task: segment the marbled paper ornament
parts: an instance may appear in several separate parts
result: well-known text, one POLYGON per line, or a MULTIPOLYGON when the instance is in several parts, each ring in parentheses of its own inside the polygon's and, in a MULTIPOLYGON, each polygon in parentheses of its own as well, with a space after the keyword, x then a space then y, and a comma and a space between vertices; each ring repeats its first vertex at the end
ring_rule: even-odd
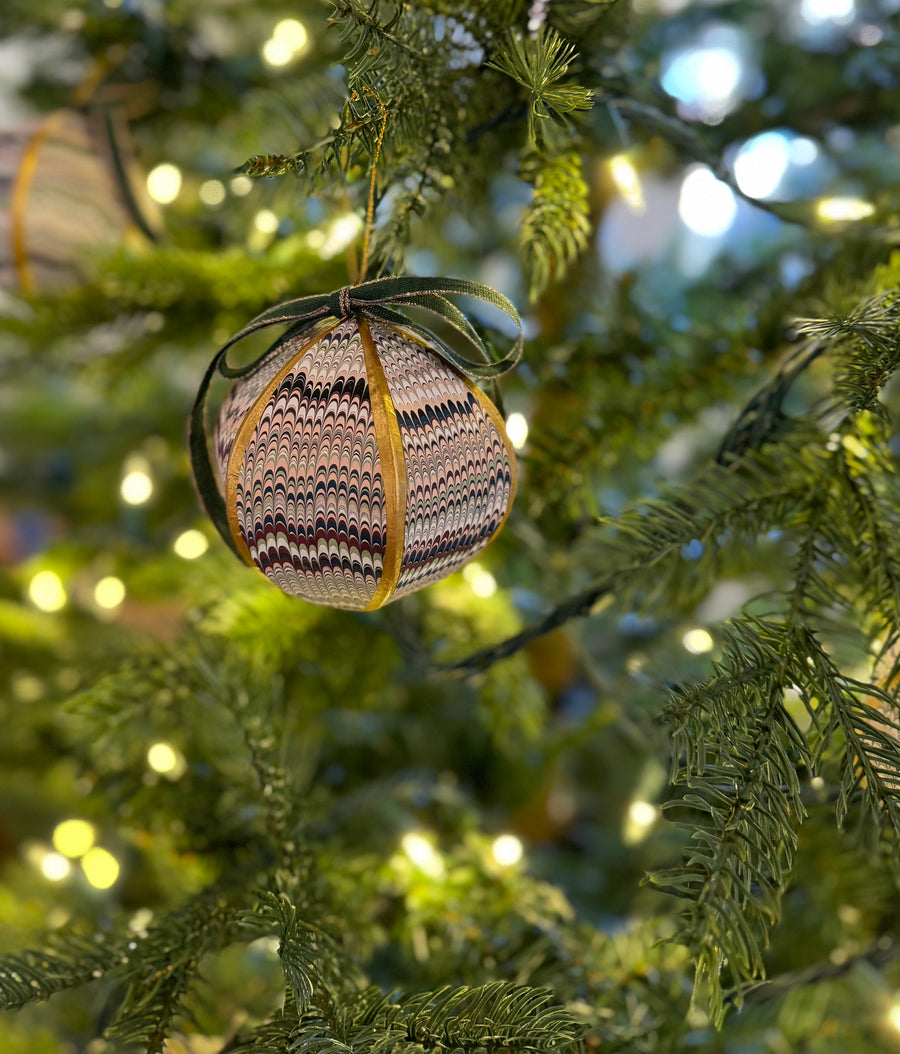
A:
POLYGON ((506 521, 516 488, 516 460, 498 409, 470 377, 495 377, 517 359, 521 341, 501 363, 471 363, 396 311, 398 305, 415 305, 440 316, 481 353, 487 354, 476 332, 445 295, 460 292, 486 299, 519 320, 512 305, 492 289, 460 280, 398 277, 373 281, 326 296, 305 298, 262 314, 225 346, 210 366, 194 408, 191 442, 195 476, 212 519, 233 549, 286 593, 335 607, 370 610, 447 576, 485 547, 506 521), (278 322, 291 324, 284 336, 252 365, 236 371, 224 365, 227 349, 252 331, 278 322), (207 387, 215 370, 238 378, 219 409, 211 460, 204 430, 204 407, 207 387))

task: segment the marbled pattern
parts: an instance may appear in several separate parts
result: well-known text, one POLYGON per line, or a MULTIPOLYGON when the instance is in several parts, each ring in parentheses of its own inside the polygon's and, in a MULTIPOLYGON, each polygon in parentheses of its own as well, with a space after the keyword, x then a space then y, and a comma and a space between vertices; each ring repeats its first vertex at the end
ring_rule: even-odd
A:
POLYGON ((486 545, 503 521, 512 493, 511 449, 464 379, 427 347, 393 327, 372 323, 370 328, 392 400, 405 459, 408 494, 405 526, 388 523, 382 473, 361 337, 355 317, 339 323, 293 364, 276 385, 277 377, 300 352, 306 338, 301 334, 270 352, 255 371, 237 382, 220 408, 215 451, 224 482, 230 457, 240 458, 235 501, 239 530, 258 568, 284 592, 340 608, 363 609, 371 602, 380 581, 388 531, 403 530, 403 557, 394 599, 450 574, 486 545), (241 421, 252 412, 260 415, 251 435, 239 435, 241 421))

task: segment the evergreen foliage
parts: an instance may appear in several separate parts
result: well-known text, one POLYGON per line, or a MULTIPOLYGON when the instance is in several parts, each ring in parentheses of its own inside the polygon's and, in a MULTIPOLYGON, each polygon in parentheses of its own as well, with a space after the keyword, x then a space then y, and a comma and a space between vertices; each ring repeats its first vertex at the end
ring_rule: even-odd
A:
MULTIPOLYGON (((897 894, 900 859, 900 498, 896 473, 900 304, 897 296, 896 19, 873 10, 850 25, 782 24, 780 10, 686 8, 669 16, 622 0, 359 2, 236 5, 24 4, 12 0, 2 17, 33 63, 20 97, 37 115, 79 113, 99 147, 73 147, 62 202, 41 207, 55 234, 43 251, 12 242, 0 308, 0 667, 5 671, 0 783, 0 1048, 17 1051, 363 1054, 642 1051, 889 1051, 900 1027, 897 894), (240 565, 216 542, 196 561, 178 556, 171 542, 189 529, 207 533, 190 481, 183 422, 212 351, 264 307, 362 279, 348 215, 364 215, 380 137, 372 274, 410 269, 467 274, 531 305, 525 365, 504 384, 507 402, 530 417, 520 492, 506 531, 473 569, 376 613, 349 615, 289 600, 240 565), (744 203, 745 237, 719 246, 692 234, 657 260, 606 258, 603 238, 627 212, 606 161, 627 152, 645 194, 676 195, 699 161, 744 203), (659 89, 679 46, 747 31, 759 38, 755 88, 705 122, 659 89), (734 163, 743 144, 777 125, 814 144, 826 182, 775 200, 752 198, 734 163), (93 187, 104 164, 131 190, 119 241, 76 252, 65 215, 93 187), (56 823, 79 815, 122 867, 107 885, 89 883, 88 851, 50 850, 56 823), (285 17, 300 18, 311 39, 283 69, 257 58, 268 33, 285 17), (186 186, 164 209, 143 196, 144 174, 160 161, 180 165, 186 186), (137 464, 157 489, 144 505, 115 504, 122 477, 137 464), (69 592, 55 611, 32 592, 38 571, 50 569, 69 592), (841 200, 851 186, 868 209, 832 223, 815 199, 841 200), (112 612, 96 600, 96 581, 114 574, 127 584, 127 600, 112 612), (514 830, 526 861, 505 858, 496 835, 514 830), (161 768, 147 761, 153 744, 169 750, 161 768), (709 644, 686 652, 692 626, 709 644)), ((10 170, 50 181, 41 144, 66 124, 58 118, 9 142, 10 170)), ((32 219, 14 193, 8 207, 12 228, 32 219)), ((497 323, 472 308, 478 332, 497 323)))

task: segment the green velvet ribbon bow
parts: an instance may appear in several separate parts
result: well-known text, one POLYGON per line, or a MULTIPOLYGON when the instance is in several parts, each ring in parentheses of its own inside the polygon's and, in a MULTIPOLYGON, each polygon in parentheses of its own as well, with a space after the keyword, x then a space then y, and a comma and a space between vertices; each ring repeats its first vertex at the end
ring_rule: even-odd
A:
POLYGON ((238 553, 229 528, 227 511, 211 463, 206 428, 206 399, 213 377, 217 371, 224 377, 239 378, 253 371, 275 346, 318 321, 331 317, 338 321, 355 316, 403 327, 416 333, 440 356, 463 374, 476 381, 493 381, 514 367, 521 357, 523 345, 521 320, 513 304, 499 292, 484 284, 464 279, 422 277, 404 275, 381 278, 342 288, 329 294, 319 294, 291 300, 263 312, 225 343, 211 362, 202 380, 190 417, 189 444, 193 473, 202 501, 213 523, 231 549, 238 553), (486 343, 471 323, 447 296, 468 295, 497 307, 510 317, 518 329, 518 335, 510 351, 500 359, 492 359, 486 343), (279 324, 289 326, 278 341, 249 364, 238 367, 229 366, 226 359, 228 350, 247 336, 264 328, 279 324), (459 343, 475 352, 478 361, 467 359, 437 335, 411 321, 398 308, 412 307, 437 318, 450 327, 459 343))

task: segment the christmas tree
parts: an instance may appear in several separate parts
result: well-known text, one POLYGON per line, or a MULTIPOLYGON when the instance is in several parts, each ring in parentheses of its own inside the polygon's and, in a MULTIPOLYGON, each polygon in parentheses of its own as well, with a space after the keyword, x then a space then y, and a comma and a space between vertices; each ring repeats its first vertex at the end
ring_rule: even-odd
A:
MULTIPOLYGON (((900 714, 900 496, 892 422, 900 407, 898 41, 893 2, 694 5, 680 0, 486 0, 482 2, 5 0, 3 16, 0 350, 0 706, 0 1049, 6 1054, 532 1052, 863 1052, 896 1050, 900 1031, 900 714), (192 475, 187 423, 210 360, 251 318, 287 300, 312 297, 339 317, 358 283, 395 274, 420 289, 492 287, 520 310, 525 339, 521 364, 484 390, 497 400, 518 459, 518 493, 502 532, 459 571, 376 610, 346 611, 288 596, 232 554, 201 507, 192 475)), ((438 346, 455 355, 460 333, 496 363, 515 350, 516 327, 489 303, 424 294, 438 346)), ((228 352, 231 370, 255 362, 278 335, 266 329, 228 352)), ((208 422, 229 385, 213 380, 208 422)))

